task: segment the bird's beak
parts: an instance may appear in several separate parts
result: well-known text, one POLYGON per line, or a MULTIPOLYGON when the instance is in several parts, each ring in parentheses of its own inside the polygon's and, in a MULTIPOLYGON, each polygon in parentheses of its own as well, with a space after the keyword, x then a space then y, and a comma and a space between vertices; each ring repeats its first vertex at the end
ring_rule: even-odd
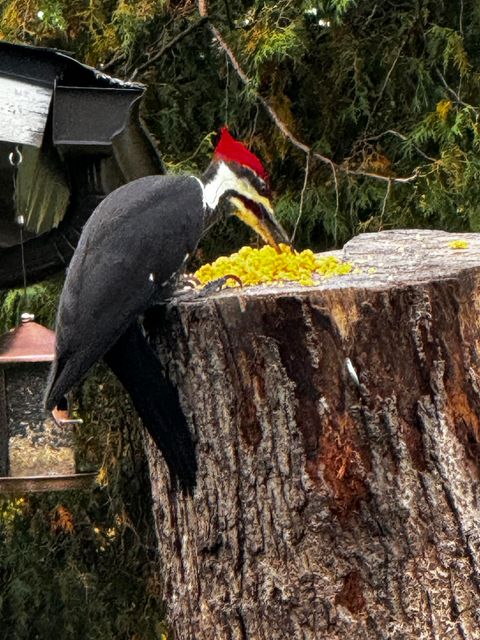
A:
POLYGON ((279 250, 279 244, 282 243, 290 246, 290 243, 287 234, 275 218, 273 208, 269 199, 265 197, 261 197, 256 201, 240 196, 234 196, 229 199, 235 208, 234 213, 237 217, 254 230, 268 244, 279 250))

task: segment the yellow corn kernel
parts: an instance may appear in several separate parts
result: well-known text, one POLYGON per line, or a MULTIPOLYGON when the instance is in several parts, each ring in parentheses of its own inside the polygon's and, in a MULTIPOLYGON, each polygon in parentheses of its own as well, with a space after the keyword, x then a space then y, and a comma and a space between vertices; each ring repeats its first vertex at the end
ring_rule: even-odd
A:
POLYGON ((469 247, 469 243, 465 240, 457 239, 450 242, 449 243, 449 247, 453 249, 465 249, 469 247))

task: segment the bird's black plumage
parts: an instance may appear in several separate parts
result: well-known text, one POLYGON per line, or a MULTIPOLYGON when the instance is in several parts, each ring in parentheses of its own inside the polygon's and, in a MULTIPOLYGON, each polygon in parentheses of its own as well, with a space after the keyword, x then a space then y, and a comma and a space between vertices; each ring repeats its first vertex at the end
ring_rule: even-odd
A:
POLYGON ((195 178, 187 176, 151 176, 139 179, 114 191, 96 209, 86 224, 68 270, 59 305, 56 328, 57 346, 57 357, 52 369, 45 403, 48 410, 54 408, 65 394, 86 375, 91 366, 107 352, 138 316, 163 295, 162 290, 168 288, 171 278, 179 271, 187 255, 195 249, 203 231, 205 211, 202 205, 201 186, 195 178))
POLYGON ((86 225, 68 270, 59 305, 56 327, 56 359, 52 366, 45 403, 47 409, 53 409, 71 388, 85 377, 89 370, 102 356, 127 390, 145 426, 164 455, 173 479, 188 489, 193 485, 195 472, 194 447, 174 388, 165 377, 161 366, 138 324, 137 318, 157 301, 163 300, 175 285, 172 280, 184 264, 186 256, 194 250, 204 229, 206 212, 202 200, 202 186, 196 178, 185 176, 152 176, 139 179, 111 193, 96 209, 86 225))

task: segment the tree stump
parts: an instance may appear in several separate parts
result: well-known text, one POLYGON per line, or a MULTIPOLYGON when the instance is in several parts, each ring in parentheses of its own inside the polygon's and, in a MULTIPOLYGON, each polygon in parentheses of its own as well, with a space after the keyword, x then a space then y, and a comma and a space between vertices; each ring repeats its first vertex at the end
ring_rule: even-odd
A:
POLYGON ((164 462, 154 448, 149 447, 155 516, 167 605, 176 640, 266 640, 479 639, 480 631, 479 415, 480 411, 480 235, 410 230, 361 235, 344 246, 343 257, 360 268, 348 276, 328 279, 315 287, 253 288, 225 291, 196 302, 177 303, 168 310, 167 328, 158 341, 158 351, 180 393, 182 404, 195 437, 198 465, 197 485, 192 497, 172 489, 164 462), (466 239, 469 248, 456 250, 449 245, 453 239, 466 239))

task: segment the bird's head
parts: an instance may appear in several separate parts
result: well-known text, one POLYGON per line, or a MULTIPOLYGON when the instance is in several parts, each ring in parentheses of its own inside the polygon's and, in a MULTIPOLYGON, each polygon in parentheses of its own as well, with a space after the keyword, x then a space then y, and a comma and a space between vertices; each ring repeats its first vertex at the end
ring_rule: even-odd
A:
POLYGON ((204 196, 207 206, 213 211, 222 208, 226 205, 229 213, 235 215, 259 234, 265 242, 277 248, 279 243, 290 244, 287 235, 275 218, 271 198, 271 193, 268 175, 259 158, 245 147, 242 143, 234 139, 225 126, 214 152, 213 160, 202 179, 204 187, 204 196))

